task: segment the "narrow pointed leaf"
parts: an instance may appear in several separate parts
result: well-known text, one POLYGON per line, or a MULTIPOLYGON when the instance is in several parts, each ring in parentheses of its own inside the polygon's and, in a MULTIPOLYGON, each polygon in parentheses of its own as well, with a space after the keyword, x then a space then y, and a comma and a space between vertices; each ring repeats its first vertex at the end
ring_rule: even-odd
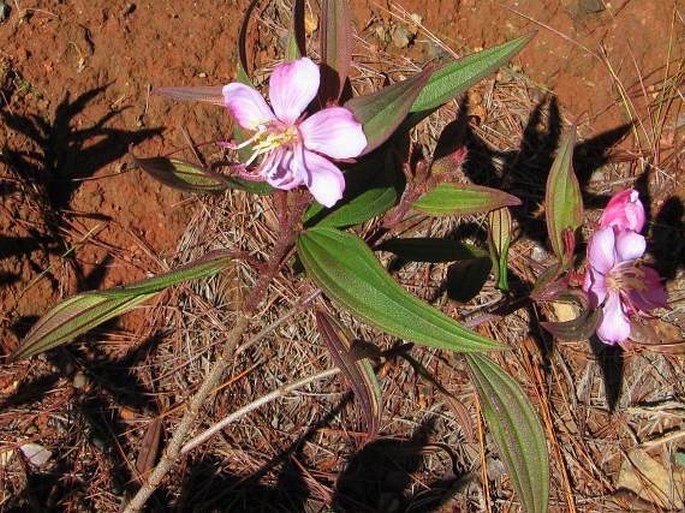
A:
POLYGON ((144 158, 134 158, 134 163, 144 171, 157 180, 170 187, 187 192, 204 193, 216 193, 221 192, 229 188, 229 182, 222 176, 185 161, 166 157, 144 158))
POLYGON ((449 262, 457 260, 470 259, 488 255, 483 250, 473 245, 450 239, 432 238, 400 238, 390 239, 382 243, 375 249, 390 252, 408 261, 436 263, 449 262))
POLYGON ((226 252, 217 251, 200 260, 170 272, 133 284, 102 291, 94 291, 72 296, 59 304, 46 314, 33 326, 20 345, 12 354, 13 359, 29 357, 61 345, 71 342, 74 338, 105 322, 132 309, 168 287, 186 280, 210 276, 225 268, 232 261, 226 252))
POLYGON ((541 275, 537 278, 530 295, 531 299, 538 301, 553 300, 568 289, 568 276, 561 277, 563 270, 558 262, 554 262, 551 266, 544 270, 541 275))
POLYGON ((453 216, 486 213, 503 207, 520 205, 520 200, 514 196, 499 190, 482 186, 447 183, 441 183, 412 203, 412 208, 432 216, 453 216))
POLYGON ((182 101, 189 101, 209 103, 221 106, 225 106, 224 97, 222 91, 222 86, 189 86, 185 87, 161 87, 153 90, 152 94, 169 97, 175 100, 182 101))
MULTIPOLYGON (((398 197, 396 189, 391 186, 387 186, 372 189, 365 191, 348 202, 341 205, 333 210, 320 221, 316 223, 316 226, 323 227, 341 227, 354 226, 363 223, 372 218, 383 214, 389 210, 396 202, 398 197)), ((314 209, 307 215, 305 220, 313 218, 323 210, 323 207, 314 209)))
POLYGON ((331 100, 335 102, 339 99, 345 85, 348 76, 352 55, 352 33, 348 0, 323 0, 321 9, 322 23, 322 28, 320 37, 322 62, 321 70, 322 74, 322 98, 324 102, 331 100))
POLYGON ((456 351, 487 351, 504 349, 504 347, 489 339, 465 328, 443 313, 408 293, 396 283, 380 264, 365 242, 357 236, 334 229, 315 227, 300 234, 297 241, 298 255, 307 273, 328 296, 358 317, 390 334, 406 340, 434 347, 456 351))
POLYGON ((573 248, 568 248, 565 239, 569 240, 570 236, 582 225, 583 210, 582 199, 579 182, 574 172, 572 164, 573 151, 575 142, 575 127, 571 127, 561 143, 549 174, 546 185, 545 206, 547 229, 553 251, 560 261, 565 269, 572 263, 569 253, 572 254, 573 248))
POLYGON ((368 358, 356 359, 353 349, 354 338, 351 333, 332 317, 324 312, 317 310, 316 315, 317 328, 328 348, 336 366, 340 368, 349 381, 354 391, 355 397, 361 404, 365 417, 369 434, 372 438, 377 434, 382 413, 382 397, 381 388, 370 361, 368 358))
POLYGON ((472 378, 482 406, 482 411, 498 450, 505 464, 511 481, 524 510, 529 513, 543 513, 547 511, 549 496, 549 460, 545 433, 533 406, 523 390, 512 377, 493 361, 485 356, 476 354, 467 354, 466 358, 471 372, 472 378))
POLYGON ((490 212, 488 219, 488 240, 497 286, 502 291, 508 291, 508 253, 512 235, 512 220, 510 210, 507 207, 490 212))
POLYGON ((295 0, 293 3, 292 12, 291 25, 288 37, 285 56, 287 60, 295 60, 305 55, 305 40, 304 17, 304 0, 295 0))
POLYGON ((523 36, 503 44, 483 50, 447 64, 435 71, 412 105, 411 112, 418 113, 434 109, 459 95, 510 60, 515 55, 522 50, 530 40, 531 36, 523 36))
POLYGON ((370 95, 356 97, 345 103, 345 107, 351 110, 358 121, 362 123, 364 132, 367 138, 368 144, 362 154, 368 153, 379 146, 388 139, 401 124, 418 94, 432 73, 432 68, 428 68, 406 80, 396 83, 370 95))

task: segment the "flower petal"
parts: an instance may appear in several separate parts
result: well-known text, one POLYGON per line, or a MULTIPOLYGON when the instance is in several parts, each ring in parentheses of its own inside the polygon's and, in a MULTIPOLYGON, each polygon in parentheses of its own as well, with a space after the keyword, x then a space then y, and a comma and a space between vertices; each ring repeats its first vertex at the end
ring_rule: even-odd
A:
POLYGON ((603 303, 607 294, 607 288, 605 276, 590 266, 587 270, 584 278, 583 289, 588 293, 590 300, 590 304, 592 308, 595 308, 603 303))
POLYGON ((255 89, 242 83, 234 82, 223 87, 222 91, 225 105, 236 122, 243 128, 250 130, 255 130, 261 125, 267 122, 274 120, 275 116, 260 93, 255 89))
POLYGON ((269 185, 282 190, 290 190, 303 184, 303 180, 301 175, 295 175, 292 170, 293 156, 293 151, 278 148, 267 154, 262 163, 262 167, 261 171, 266 180, 269 185))
POLYGON ((327 207, 331 207, 342 197, 345 187, 345 179, 340 169, 327 159, 315 153, 305 150, 302 153, 303 160, 301 164, 307 175, 305 183, 316 200, 321 204, 327 207))
POLYGON ((646 241, 644 237, 635 232, 628 230, 621 230, 615 235, 616 241, 615 240, 616 253, 619 261, 634 260, 643 256, 646 249, 646 241))
POLYGON ((615 264, 615 251, 614 247, 615 241, 615 235, 612 227, 608 227, 603 229, 596 231, 589 241, 587 255, 591 266, 602 274, 606 274, 615 264))
POLYGON ((637 191, 633 189, 628 189, 615 194, 610 200, 603 212, 599 222, 599 227, 616 226, 619 230, 628 229, 640 232, 645 224, 645 212, 637 191))
POLYGON ((274 111, 278 119, 288 124, 294 124, 317 94, 320 82, 320 74, 319 67, 307 57, 284 63, 276 67, 270 78, 269 85, 269 98, 274 111))
POLYGON ((611 291, 608 296, 603 308, 603 314, 602 319, 596 331, 597 336, 605 343, 611 345, 622 342, 629 338, 630 334, 630 322, 623 310, 619 294, 611 291))
POLYGON ((362 129, 362 125, 354 117, 351 111, 342 107, 330 107, 317 112, 302 122, 299 127, 304 144, 307 149, 319 152, 336 159, 352 158, 358 156, 367 145, 367 139, 362 129))
POLYGON ((649 267, 643 266, 639 268, 643 274, 643 279, 639 287, 628 291, 628 298, 633 308, 645 313, 651 313, 654 309, 666 306, 668 299, 666 291, 657 272, 649 267))

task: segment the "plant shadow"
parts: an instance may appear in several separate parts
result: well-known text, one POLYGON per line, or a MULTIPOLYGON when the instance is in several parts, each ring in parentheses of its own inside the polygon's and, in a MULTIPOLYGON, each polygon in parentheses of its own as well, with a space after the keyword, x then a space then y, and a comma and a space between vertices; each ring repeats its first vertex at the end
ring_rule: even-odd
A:
POLYGON ((82 129, 75 129, 76 119, 86 111, 90 103, 108 88, 109 84, 84 92, 72 101, 70 92, 66 92, 54 112, 52 122, 36 114, 23 116, 4 110, 0 111, 0 118, 8 128, 26 137, 35 148, 27 151, 15 150, 7 147, 3 148, 3 156, 25 179, 44 188, 51 206, 58 211, 68 208, 73 194, 83 179, 91 177, 100 169, 126 155, 128 148, 162 132, 160 128, 130 131, 109 127, 109 123, 127 108, 115 109, 104 115, 90 126, 82 129))
POLYGON ((128 442, 130 426, 122 417, 122 410, 135 411, 139 415, 156 413, 158 409, 154 395, 130 370, 140 364, 156 347, 163 337, 163 333, 157 333, 147 339, 135 350, 118 359, 111 358, 96 349, 90 349, 87 356, 79 349, 60 349, 47 353, 53 371, 26 382, 19 389, 0 404, 0 409, 43 406, 52 402, 48 392, 54 388, 66 391, 69 407, 59 416, 65 424, 57 444, 53 440, 53 462, 47 470, 34 469, 28 464, 25 469, 27 485, 6 504, 8 511, 60 511, 57 505, 68 498, 78 500, 90 511, 97 507, 86 494, 88 489, 80 479, 69 480, 68 476, 95 474, 102 464, 112 469, 113 480, 107 493, 121 495, 127 483, 134 479, 128 458, 135 450, 128 442), (83 374, 82 384, 76 386, 76 372, 83 374), (65 385, 65 378, 72 382, 65 385))
POLYGON ((392 511, 406 513, 413 511, 429 512, 436 511, 450 498, 467 484, 466 474, 460 472, 458 468, 453 468, 447 477, 424 484, 417 493, 412 490, 413 479, 412 474, 421 470, 424 463, 424 454, 434 428, 433 422, 429 420, 419 425, 408 440, 384 439, 377 440, 368 444, 350 459, 346 467, 338 477, 333 500, 333 510, 337 513, 375 513, 385 511, 392 511))
POLYGON ((162 133, 162 129, 125 130, 111 127, 111 122, 123 112, 126 108, 111 110, 91 124, 81 128, 78 120, 90 111, 91 104, 110 86, 106 85, 86 91, 73 99, 69 91, 65 92, 50 119, 38 114, 19 114, 6 109, 0 110, 0 121, 11 131, 21 136, 22 144, 20 148, 15 148, 6 143, 0 153, 14 184, 11 188, 4 187, 1 193, 6 194, 21 192, 39 214, 41 223, 32 225, 29 237, 5 237, 1 258, 22 257, 32 260, 32 255, 37 249, 45 255, 60 255, 76 273, 78 290, 83 290, 86 284, 80 266, 70 251, 69 244, 63 234, 68 227, 68 219, 75 217, 95 218, 101 220, 110 220, 98 212, 74 212, 71 208, 71 200, 82 181, 93 177, 97 171, 126 155, 130 146, 162 133), (17 187, 22 183, 29 187, 17 187))
POLYGON ((343 411, 344 407, 352 401, 353 395, 348 392, 323 418, 311 426, 300 436, 263 465, 255 472, 247 476, 225 471, 216 471, 227 465, 213 456, 204 457, 193 463, 185 475, 180 497, 173 506, 168 503, 158 502, 159 511, 224 511, 234 513, 256 513, 265 512, 306 513, 311 491, 301 463, 303 446, 314 438, 319 431, 327 426, 343 411), (272 486, 261 482, 268 476, 274 476, 275 472, 276 484, 272 486))

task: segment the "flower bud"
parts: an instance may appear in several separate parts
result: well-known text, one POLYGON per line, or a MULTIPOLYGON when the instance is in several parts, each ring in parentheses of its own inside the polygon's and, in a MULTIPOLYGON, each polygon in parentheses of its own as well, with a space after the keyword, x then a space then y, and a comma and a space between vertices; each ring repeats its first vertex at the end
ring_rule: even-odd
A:
POLYGON ((610 226, 614 226, 619 230, 627 229, 637 232, 641 231, 645 222, 645 212, 637 191, 633 189, 628 189, 615 194, 610 200, 603 212, 599 222, 600 229, 610 226))

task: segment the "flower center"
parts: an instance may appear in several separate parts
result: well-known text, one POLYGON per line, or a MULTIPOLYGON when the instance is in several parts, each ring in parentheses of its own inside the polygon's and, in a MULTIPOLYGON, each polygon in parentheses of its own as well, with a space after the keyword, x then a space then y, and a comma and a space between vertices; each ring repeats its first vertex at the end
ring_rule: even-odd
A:
POLYGON ((260 156, 283 146, 291 146, 297 143, 300 138, 299 132, 296 126, 292 125, 287 125, 277 121, 273 121, 259 127, 253 136, 236 147, 235 149, 241 149, 250 146, 253 152, 244 164, 245 166, 249 166, 260 156))
POLYGON ((643 291, 647 289, 647 285, 644 272, 636 265, 634 261, 628 261, 620 264, 611 270, 606 277, 606 282, 609 289, 616 292, 631 290, 643 291))

